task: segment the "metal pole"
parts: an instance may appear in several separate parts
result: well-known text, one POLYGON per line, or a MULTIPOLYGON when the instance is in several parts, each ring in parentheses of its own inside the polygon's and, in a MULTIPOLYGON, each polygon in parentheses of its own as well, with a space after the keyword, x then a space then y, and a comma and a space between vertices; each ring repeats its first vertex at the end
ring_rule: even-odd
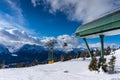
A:
POLYGON ((84 41, 88 50, 89 55, 93 60, 93 55, 92 55, 88 44, 86 38, 83 38, 84 41))
POLYGON ((48 59, 50 62, 51 58, 51 49, 49 49, 48 59))
POLYGON ((53 56, 53 48, 51 48, 49 49, 48 60, 48 64, 50 64, 54 63, 53 56))
POLYGON ((53 60, 53 47, 51 50, 51 60, 53 60))
POLYGON ((101 47, 101 57, 103 60, 104 56, 104 35, 100 35, 101 47))
POLYGON ((53 56, 52 49, 50 49, 50 60, 52 60, 53 56))

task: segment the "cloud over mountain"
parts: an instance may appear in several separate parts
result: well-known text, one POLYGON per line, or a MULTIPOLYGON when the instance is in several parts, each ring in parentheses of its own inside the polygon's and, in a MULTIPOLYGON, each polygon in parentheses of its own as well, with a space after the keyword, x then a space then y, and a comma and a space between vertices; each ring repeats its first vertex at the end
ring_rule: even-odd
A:
POLYGON ((66 46, 66 49, 70 49, 75 48, 78 46, 79 46, 79 42, 78 39, 72 36, 66 35, 61 35, 56 38, 54 37, 47 37, 39 39, 40 38, 34 37, 33 37, 29 35, 24 31, 21 31, 17 29, 10 29, 4 30, 6 29, 0 29, 0 44, 2 44, 6 46, 11 51, 18 49, 24 45, 25 44, 34 44, 39 45, 45 47, 47 47, 46 44, 49 40, 54 40, 58 43, 55 44, 55 48, 63 48, 63 44, 65 43, 69 44, 66 46))
MULTIPOLYGON (((24 31, 21 31, 17 29, 7 29, 7 30, 0 28, 0 44, 4 45, 5 47, 9 49, 10 52, 13 52, 17 50, 23 46, 23 45, 27 44, 34 45, 34 44, 40 46, 45 47, 43 48, 48 48, 47 43, 51 40, 53 40, 57 42, 54 47, 56 49, 67 51, 71 51, 75 48, 79 48, 84 47, 86 46, 82 44, 84 43, 80 43, 79 39, 73 36, 67 35, 66 34, 62 35, 59 36, 55 38, 56 37, 48 37, 40 38, 31 36, 24 31), (64 46, 65 42, 67 45, 68 46, 64 46)), ((111 47, 115 46, 113 47, 118 47, 120 46, 114 43, 105 43, 105 47, 109 46, 111 47)), ((91 48, 92 47, 99 47, 100 49, 100 46, 101 48, 100 43, 92 43, 94 44, 89 44, 91 48)))
POLYGON ((57 43, 55 44, 55 48, 59 48, 58 49, 62 48, 67 51, 71 51, 73 48, 77 48, 80 44, 78 39, 73 36, 68 35, 64 34, 65 35, 61 35, 56 38, 54 37, 46 37, 40 41, 45 44, 46 43, 50 40, 56 40, 57 43), (67 46, 65 47, 63 47, 64 43, 67 43, 67 46))
POLYGON ((19 29, 10 29, 4 30, 6 29, 0 29, 0 44, 2 44, 8 47, 10 47, 11 50, 13 50, 11 48, 15 48, 15 49, 19 48, 25 44, 40 44, 40 40, 37 39, 37 38, 29 36, 26 32, 18 30, 19 29))

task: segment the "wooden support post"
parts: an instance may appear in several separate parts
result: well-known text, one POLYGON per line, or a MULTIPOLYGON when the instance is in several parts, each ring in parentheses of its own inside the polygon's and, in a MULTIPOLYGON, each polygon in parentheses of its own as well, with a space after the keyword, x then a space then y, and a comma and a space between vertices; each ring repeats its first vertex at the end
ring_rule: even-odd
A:
POLYGON ((101 47, 101 57, 103 60, 104 56, 104 35, 100 35, 101 47))
POLYGON ((89 55, 93 60, 93 55, 92 55, 88 44, 86 38, 83 38, 84 41, 88 50, 89 55))

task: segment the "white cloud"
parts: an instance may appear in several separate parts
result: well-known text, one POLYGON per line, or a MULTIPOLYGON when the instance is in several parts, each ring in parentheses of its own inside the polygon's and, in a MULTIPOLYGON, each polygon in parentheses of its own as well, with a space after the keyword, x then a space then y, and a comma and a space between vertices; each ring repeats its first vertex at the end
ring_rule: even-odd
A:
POLYGON ((43 45, 43 46, 47 47, 46 44, 49 40, 54 40, 58 43, 56 43, 54 48, 56 49, 60 49, 61 51, 61 49, 67 52, 68 52, 72 50, 74 49, 72 48, 78 48, 80 45, 79 40, 73 36, 67 35, 61 35, 56 38, 54 37, 46 37, 41 40, 41 42, 43 45), (64 43, 67 43, 67 46, 63 47, 64 43))
POLYGON ((0 27, 5 29, 6 28, 16 28, 14 27, 18 25, 14 25, 17 23, 13 22, 14 21, 14 17, 6 13, 2 12, 0 12, 0 27))
POLYGON ((78 48, 80 46, 80 42, 79 41, 76 37, 68 35, 61 35, 57 37, 57 39, 59 46, 58 44, 59 48, 64 48, 62 49, 66 52, 72 51, 74 47, 75 48, 78 48), (63 47, 64 43, 67 43, 67 46, 64 47, 64 45, 63 47))
POLYGON ((38 0, 31 0, 32 3, 35 8, 37 5, 38 0))
POLYGON ((40 45, 41 43, 39 39, 37 38, 32 37, 25 32, 23 31, 21 31, 17 29, 8 29, 6 30, 1 28, 0 31, 0 44, 2 44, 8 47, 10 51, 14 51, 14 50, 18 49, 25 44, 33 44, 40 45))
POLYGON ((26 21, 22 13, 22 9, 20 7, 18 2, 17 1, 15 2, 12 0, 5 0, 5 1, 7 5, 7 7, 6 5, 7 9, 11 12, 6 12, 0 11, 0 27, 6 29, 11 29, 15 28, 16 29, 23 30, 30 34, 34 33, 35 32, 29 29, 25 28, 26 24, 26 21))
POLYGON ((13 27, 9 22, 2 20, 0 20, 0 27, 2 28, 13 28, 13 27), (10 27, 8 27, 8 26, 9 26, 10 27))
MULTIPOLYGON (((72 36, 68 35, 61 35, 56 38, 54 37, 45 37, 42 39, 41 39, 34 37, 31 36, 24 31, 23 31, 16 29, 7 29, 7 30, 0 28, 0 44, 3 44, 4 45, 12 52, 18 49, 24 45, 25 44, 34 44, 42 46, 46 48, 47 48, 47 47, 46 43, 51 40, 54 40, 58 43, 56 43, 54 48, 56 49, 63 50, 67 52, 71 51, 72 50, 74 49, 72 48, 85 48, 85 47, 82 42, 81 44, 80 41, 76 38, 72 36), (67 43, 67 46, 63 47, 64 43, 67 43)), ((111 44, 107 43, 103 44, 105 45, 105 49, 108 45, 109 46, 112 48, 115 47, 115 48, 120 46, 114 43, 109 43, 111 44)), ((100 43, 95 43, 93 44, 89 44, 90 47, 96 47, 100 48, 101 47, 100 43)))
MULTIPOLYGON (((45 4, 45 5, 49 7, 49 12, 52 13, 57 13, 55 12, 60 11, 66 14, 70 20, 83 21, 85 23, 95 19, 99 17, 104 14, 106 14, 106 12, 114 9, 118 7, 120 7, 120 1, 118 0, 43 0, 45 4)), ((36 4, 41 0, 31 0, 33 1, 35 6, 39 5, 40 4, 36 4)))
POLYGON ((55 38, 53 37, 44 37, 41 41, 41 42, 46 43, 51 40, 55 40, 55 38))
POLYGON ((4 45, 12 52, 18 49, 24 45, 25 44, 34 44, 42 46, 46 48, 47 48, 47 45, 48 41, 53 40, 54 40, 58 43, 56 43, 54 48, 61 49, 66 51, 70 51, 74 48, 77 48, 79 45, 79 40, 76 38, 72 36, 66 35, 61 35, 56 38, 54 37, 45 37, 42 39, 37 38, 33 37, 32 37, 29 35, 24 31, 23 31, 16 29, 7 29, 7 30, 0 28, 0 44, 3 44, 4 45), (69 44, 67 46, 63 48, 63 44, 65 43, 69 44))
POLYGON ((31 0, 31 2, 35 8, 37 5, 40 5, 44 3, 45 2, 47 1, 45 0, 31 0))
POLYGON ((18 6, 19 5, 11 0, 6 0, 6 1, 9 5, 14 13, 15 18, 16 17, 15 21, 16 19, 20 24, 24 24, 25 20, 22 13, 22 9, 18 6))
POLYGON ((75 48, 76 47, 79 45, 79 40, 73 36, 65 35, 61 35, 57 37, 58 41, 63 44, 66 43, 69 45, 67 47, 75 48))

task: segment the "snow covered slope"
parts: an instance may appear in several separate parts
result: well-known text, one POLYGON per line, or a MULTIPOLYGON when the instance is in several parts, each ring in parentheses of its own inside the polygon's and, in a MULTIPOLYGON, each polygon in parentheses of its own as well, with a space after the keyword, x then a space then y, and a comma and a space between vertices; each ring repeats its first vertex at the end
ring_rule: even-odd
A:
MULTIPOLYGON (((90 59, 89 58, 84 61, 81 59, 74 59, 69 61, 63 62, 59 62, 52 64, 40 65, 32 67, 26 68, 20 68, 1 69, 0 72, 0 80, 120 80, 120 73, 115 74, 111 74, 111 75, 106 73, 100 72, 101 73, 95 72, 90 72, 88 69, 88 65, 90 61, 90 59)), ((120 68, 120 50, 115 51, 116 54, 115 54, 117 58, 117 62, 116 64, 117 68, 120 68)), ((107 58, 110 58, 110 56, 107 56, 107 58)))

